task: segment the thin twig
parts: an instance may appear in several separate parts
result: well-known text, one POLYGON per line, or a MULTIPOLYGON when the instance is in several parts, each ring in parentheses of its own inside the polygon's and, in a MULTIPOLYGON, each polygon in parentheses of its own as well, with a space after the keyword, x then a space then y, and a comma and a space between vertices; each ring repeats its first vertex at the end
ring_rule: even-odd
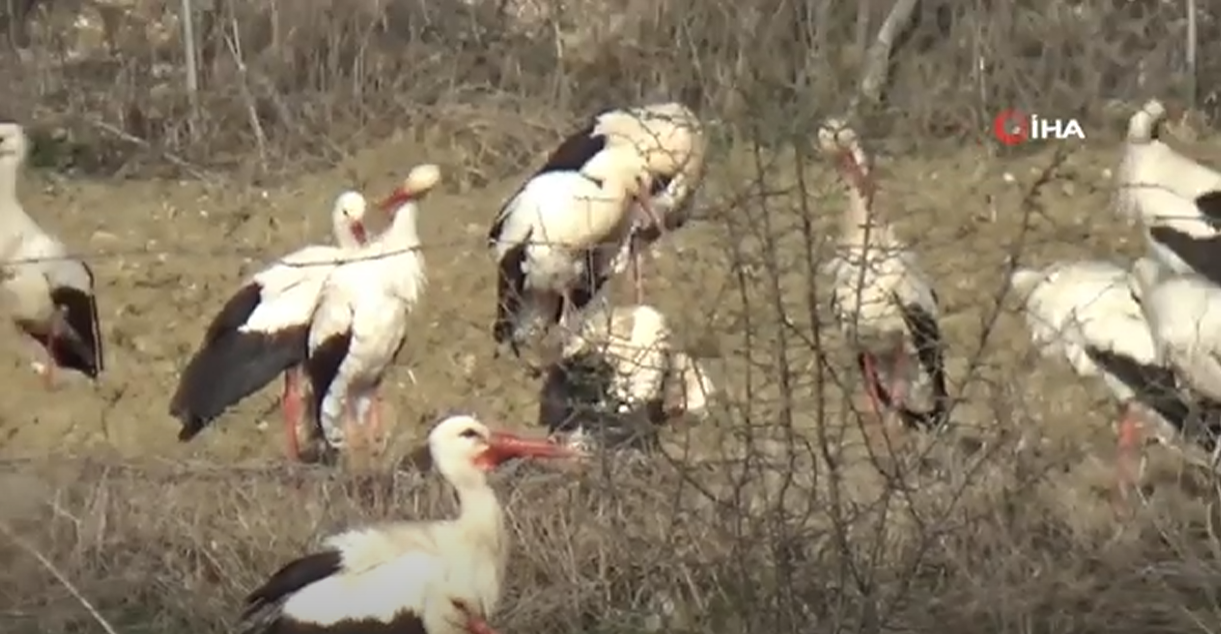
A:
POLYGON ((102 120, 89 118, 88 122, 95 127, 116 137, 150 151, 158 153, 170 163, 201 180, 210 181, 214 180, 208 172, 171 152, 156 148, 149 142, 124 131, 102 120))
POLYGON ((13 543, 33 557, 64 586, 67 591, 79 602, 95 621, 107 634, 118 634, 117 630, 104 618, 98 610, 54 564, 31 544, 19 535, 6 522, 0 522, 0 529, 13 543))

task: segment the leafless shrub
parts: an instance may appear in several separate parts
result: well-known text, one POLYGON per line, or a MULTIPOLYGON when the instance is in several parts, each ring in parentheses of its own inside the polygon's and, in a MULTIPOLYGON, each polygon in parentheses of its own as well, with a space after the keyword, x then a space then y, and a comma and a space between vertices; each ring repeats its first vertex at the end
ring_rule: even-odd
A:
MULTIPOLYGON (((59 167, 243 179, 331 164, 374 139, 406 134, 456 173, 461 190, 517 174, 563 134, 564 125, 604 105, 660 96, 689 100, 714 127, 719 158, 710 170, 706 216, 720 248, 690 255, 687 265, 728 272, 711 294, 716 314, 670 315, 686 339, 715 339, 727 392, 707 429, 678 430, 667 438, 664 457, 632 462, 608 456, 575 475, 519 467, 499 484, 510 506, 517 545, 511 595, 496 623, 508 632, 768 631, 1131 632, 1207 630, 1218 615, 1214 493, 1174 483, 1122 518, 1089 478, 1090 452, 1078 445, 1057 446, 1028 432, 1045 416, 1076 417, 1036 403, 1037 384, 1013 379, 1032 367, 1012 360, 997 332, 1010 309, 1002 276, 1051 226, 1087 239, 1095 228, 1049 215, 1044 202, 1092 187, 1083 162, 1067 153, 1003 163, 1020 184, 1001 199, 940 201, 938 208, 912 194, 936 180, 985 177, 917 170, 882 187, 906 213, 900 222, 917 251, 952 250, 980 226, 1000 226, 984 253, 950 254, 935 275, 946 286, 977 279, 947 311, 955 322, 955 409, 952 428, 938 437, 897 439, 887 452, 862 446, 851 359, 826 322, 818 272, 835 197, 807 143, 817 119, 853 105, 861 66, 889 3, 694 2, 537 4, 334 1, 236 3, 221 0, 199 7, 201 82, 198 114, 183 91, 182 51, 172 5, 101 10, 101 40, 90 45, 72 23, 88 5, 49 4, 30 15, 26 61, 0 60, 9 110, 42 131, 39 160, 59 167), (950 206, 960 227, 938 220, 950 206)), ((413 473, 367 475, 201 465, 125 465, 69 460, 11 463, 0 477, 3 520, 23 542, 1 544, 0 621, 6 632, 72 632, 94 627, 76 592, 119 631, 225 632, 244 591, 315 537, 373 517, 435 517, 453 506, 436 482, 413 473)), ((857 111, 885 176, 895 157, 991 142, 991 118, 1007 107, 1081 118, 1099 141, 1113 128, 1111 104, 1182 89, 1182 8, 1167 2, 956 2, 925 0, 896 44, 883 94, 857 111)), ((1218 17, 1201 15, 1201 97, 1206 103, 1221 54, 1218 17)))

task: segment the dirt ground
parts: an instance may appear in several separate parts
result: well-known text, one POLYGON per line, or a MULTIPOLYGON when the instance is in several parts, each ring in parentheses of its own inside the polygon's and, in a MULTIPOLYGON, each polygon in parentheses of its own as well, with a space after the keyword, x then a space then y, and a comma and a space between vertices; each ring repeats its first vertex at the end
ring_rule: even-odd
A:
MULTIPOLYGON (((174 182, 87 182, 29 174, 20 193, 30 213, 88 259, 97 275, 108 368, 96 386, 68 379, 48 393, 41 386, 15 333, 0 338, 0 373, 9 403, 0 414, 0 456, 36 458, 44 455, 87 454, 218 462, 279 460, 284 450, 273 386, 248 400, 190 444, 176 441, 177 424, 165 411, 178 374, 211 316, 243 278, 264 262, 305 244, 326 241, 329 207, 341 189, 363 185, 370 198, 388 191, 412 164, 428 160, 447 163, 407 141, 392 140, 339 166, 271 190, 174 182)), ((953 384, 965 400, 955 419, 969 426, 996 426, 999 400, 1028 406, 1002 425, 1025 426, 1052 441, 1067 440, 1105 456, 1110 450, 1109 410, 1099 386, 1077 382, 1061 364, 1029 360, 1027 336, 1010 308, 1003 310, 994 330, 985 334, 1001 288, 1005 260, 1023 239, 1022 262, 1035 264, 1080 257, 1122 258, 1140 252, 1140 236, 1109 211, 1110 173, 1120 156, 1118 143, 1075 148, 1053 182, 1041 191, 1041 206, 1022 239, 1022 194, 1049 159, 1051 148, 1023 158, 996 158, 984 147, 969 147, 944 157, 879 157, 883 204, 918 252, 941 293, 953 384)), ((405 352, 384 385, 386 412, 400 438, 392 451, 402 452, 439 413, 463 408, 514 427, 528 424, 535 417, 535 383, 509 358, 494 359, 489 330, 494 302, 494 267, 482 241, 489 222, 517 181, 505 181, 474 192, 439 191, 423 205, 420 232, 427 246, 429 291, 414 316, 405 352), (412 367, 418 383, 410 383, 405 367, 412 367)), ((745 311, 726 246, 731 235, 742 237, 743 252, 762 254, 759 267, 748 266, 748 285, 768 286, 766 267, 781 271, 779 294, 799 324, 808 276, 801 270, 797 204, 791 195, 776 203, 778 220, 766 230, 780 255, 768 266, 764 239, 735 228, 745 218, 756 229, 769 221, 769 209, 727 203, 746 187, 732 157, 714 164, 701 205, 723 220, 697 221, 664 242, 650 270, 648 297, 678 324, 680 335, 703 352, 714 377, 732 399, 746 398, 744 363, 755 359, 739 326, 745 311)), ((813 206, 818 224, 832 218, 837 206, 832 202, 813 206)), ((825 189, 826 171, 820 164, 809 171, 825 189)), ((777 183, 792 182, 791 169, 774 177, 777 183)), ((798 367, 814 357, 795 356, 798 367)), ((1205 145, 1188 150, 1206 156, 1205 145)))

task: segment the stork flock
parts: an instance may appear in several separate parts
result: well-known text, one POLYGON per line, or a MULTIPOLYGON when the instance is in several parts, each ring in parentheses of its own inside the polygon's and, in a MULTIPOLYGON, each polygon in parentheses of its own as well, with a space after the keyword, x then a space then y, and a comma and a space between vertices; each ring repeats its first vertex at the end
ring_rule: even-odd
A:
POLYGON ((1100 377, 1119 404, 1117 476, 1120 493, 1126 496, 1137 482, 1140 453, 1146 438, 1186 450, 1188 456, 1216 471, 1219 456, 1217 436, 1221 429, 1221 173, 1175 151, 1160 138, 1168 113, 1165 104, 1152 99, 1130 118, 1124 152, 1117 174, 1116 211, 1141 229, 1148 253, 1127 265, 1103 260, 1056 262, 1042 268, 1019 268, 1011 276, 1012 287, 1021 296, 1033 342, 1045 356, 1064 358, 1080 376, 1100 377))
MULTIPOLYGON (((704 169, 706 141, 698 118, 685 106, 669 103, 604 112, 567 138, 501 208, 486 239, 496 261, 498 292, 491 340, 515 353, 557 331, 561 338, 539 389, 539 420, 550 436, 534 440, 491 429, 469 415, 450 416, 434 426, 427 439, 434 465, 457 492, 461 508, 457 519, 363 527, 329 538, 319 550, 285 565, 246 598, 245 631, 267 634, 342 633, 488 634, 505 576, 509 538, 502 509, 485 474, 512 458, 582 459, 590 445, 648 444, 656 427, 682 412, 701 412, 713 387, 699 363, 677 347, 664 315, 644 302, 642 255, 650 245, 686 224, 704 169), (635 291, 633 304, 598 306, 610 280, 630 269, 635 291), (675 404, 665 397, 676 385, 685 394, 675 404)), ((291 456, 300 458, 302 432, 324 457, 380 443, 379 385, 407 337, 408 317, 426 290, 425 264, 415 218, 442 176, 438 167, 419 164, 373 210, 360 192, 342 192, 331 209, 335 246, 310 246, 281 258, 246 281, 219 310, 183 371, 168 411, 181 422, 180 440, 189 440, 238 402, 283 375, 282 409, 291 456), (388 216, 388 229, 375 237, 366 230, 370 212, 388 216)), ((1221 322, 1221 232, 1221 174, 1180 155, 1157 139, 1166 108, 1152 100, 1132 117, 1121 170, 1117 209, 1142 225, 1150 253, 1127 267, 1105 262, 1065 262, 1013 273, 1035 345, 1047 355, 1064 357, 1081 375, 1100 376, 1120 402, 1120 482, 1132 484, 1131 462, 1148 425, 1166 442, 1192 442, 1215 454, 1221 397, 1221 322)), ((834 256, 824 268, 832 284, 831 312, 856 350, 864 400, 878 421, 897 420, 911 429, 935 430, 947 420, 949 403, 937 296, 915 253, 901 240, 875 203, 872 168, 854 129, 833 119, 820 127, 817 140, 846 189, 834 256)), ((58 367, 98 378, 104 367, 92 271, 28 216, 16 198, 16 179, 27 145, 21 126, 0 123, 0 290, 18 328, 36 345, 37 369, 49 383, 58 367)))

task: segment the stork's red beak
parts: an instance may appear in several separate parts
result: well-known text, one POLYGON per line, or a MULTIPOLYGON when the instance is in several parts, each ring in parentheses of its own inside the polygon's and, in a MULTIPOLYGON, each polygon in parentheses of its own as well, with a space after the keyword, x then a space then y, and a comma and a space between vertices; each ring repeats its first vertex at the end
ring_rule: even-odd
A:
POLYGON ((402 205, 414 199, 416 194, 412 190, 402 187, 394 191, 391 195, 383 200, 378 206, 381 211, 388 213, 392 212, 402 205))
POLYGON ((350 223, 350 232, 358 244, 365 245, 368 237, 366 228, 361 221, 354 221, 350 223))
POLYGON ((511 433, 493 431, 488 440, 488 448, 475 462, 484 469, 491 469, 513 458, 579 458, 585 456, 581 452, 563 445, 553 443, 546 439, 529 439, 511 433))

